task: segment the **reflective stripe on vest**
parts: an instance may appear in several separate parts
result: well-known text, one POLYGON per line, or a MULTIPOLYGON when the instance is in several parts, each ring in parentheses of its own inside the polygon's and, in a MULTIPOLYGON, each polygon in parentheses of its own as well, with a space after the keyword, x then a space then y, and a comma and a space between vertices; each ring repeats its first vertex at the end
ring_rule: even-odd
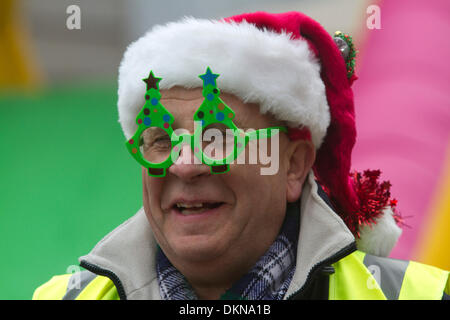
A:
POLYGON ((75 300, 86 287, 97 275, 91 272, 86 270, 87 271, 83 271, 72 274, 68 282, 67 289, 67 290, 62 300, 75 300))
POLYGON ((336 272, 330 276, 329 287, 329 299, 438 299, 442 299, 446 288, 449 272, 430 266, 410 261, 406 261, 373 256, 360 251, 357 251, 333 264, 336 272))
POLYGON ((391 259, 366 254, 364 258, 363 262, 367 269, 368 269, 388 300, 396 300, 398 299, 406 271, 409 264, 409 261, 391 259))

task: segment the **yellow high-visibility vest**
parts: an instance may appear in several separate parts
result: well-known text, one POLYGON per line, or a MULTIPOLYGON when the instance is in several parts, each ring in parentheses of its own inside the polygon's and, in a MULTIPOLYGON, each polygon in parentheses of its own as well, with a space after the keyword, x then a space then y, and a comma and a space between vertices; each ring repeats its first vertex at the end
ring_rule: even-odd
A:
MULTIPOLYGON (((329 300, 336 300, 437 300, 447 297, 450 293, 449 271, 445 271, 438 268, 411 261, 407 261, 373 256, 360 251, 356 251, 331 265, 335 272, 329 276, 329 300)), ((119 295, 113 282, 107 277, 97 275, 89 271, 83 271, 79 274, 69 274, 56 276, 36 290, 33 296, 33 300, 65 299, 86 300, 119 300, 119 295), (74 276, 79 280, 75 285, 71 283, 74 276)))
POLYGON ((332 300, 410 300, 438 300, 442 299, 444 295, 449 295, 450 291, 449 272, 435 267, 412 261, 407 261, 373 256, 360 251, 355 252, 334 263, 335 273, 330 275, 329 284, 329 299, 332 300))

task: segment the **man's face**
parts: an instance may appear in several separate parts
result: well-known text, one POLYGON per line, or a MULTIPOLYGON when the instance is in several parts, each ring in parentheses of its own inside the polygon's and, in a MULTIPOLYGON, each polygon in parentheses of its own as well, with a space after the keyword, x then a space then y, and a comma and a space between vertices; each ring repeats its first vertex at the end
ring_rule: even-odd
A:
MULTIPOLYGON (((279 140, 279 171, 273 175, 261 175, 261 164, 230 164, 230 171, 224 174, 211 174, 209 166, 194 161, 194 156, 189 146, 184 146, 178 160, 168 169, 165 177, 150 177, 144 167, 142 171, 143 187, 143 201, 146 214, 158 243, 174 265, 180 269, 183 263, 204 263, 218 261, 225 261, 232 264, 233 260, 242 261, 251 260, 262 255, 277 236, 285 215, 288 162, 287 148, 290 142, 285 133, 281 133, 274 138, 279 140)), ((185 89, 177 87, 162 92, 161 102, 174 117, 173 130, 183 128, 192 133, 194 128, 193 115, 204 100, 200 89, 185 89)), ((245 104, 234 96, 222 93, 220 98, 235 111, 236 116, 234 121, 237 126, 245 130, 249 128, 257 129, 280 125, 270 115, 261 115, 257 105, 245 104)), ((248 261, 249 265, 255 261, 248 261)))

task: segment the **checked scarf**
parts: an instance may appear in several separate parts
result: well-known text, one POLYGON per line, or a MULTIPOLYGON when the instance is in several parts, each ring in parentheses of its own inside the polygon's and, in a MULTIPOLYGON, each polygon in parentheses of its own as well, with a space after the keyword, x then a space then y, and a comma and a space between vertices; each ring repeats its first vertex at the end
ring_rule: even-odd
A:
MULTIPOLYGON (((285 218, 279 234, 274 242, 263 256, 258 261, 251 270, 235 283, 222 295, 221 299, 232 300, 282 300, 289 286, 295 271, 299 224, 299 202, 288 203, 285 218)), ((193 289, 183 275, 173 266, 160 248, 158 247, 156 262, 156 267, 161 298, 165 300, 196 300, 197 297, 193 289)))

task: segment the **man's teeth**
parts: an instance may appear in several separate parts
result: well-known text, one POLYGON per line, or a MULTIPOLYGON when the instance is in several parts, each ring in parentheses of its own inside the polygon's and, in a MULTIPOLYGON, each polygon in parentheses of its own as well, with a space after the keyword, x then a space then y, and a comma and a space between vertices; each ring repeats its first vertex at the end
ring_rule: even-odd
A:
POLYGON ((183 203, 176 203, 176 206, 180 213, 184 215, 195 214, 199 214, 210 209, 216 208, 221 204, 219 203, 195 203, 191 204, 183 203))
POLYGON ((178 203, 176 204, 178 208, 199 208, 203 207, 203 203, 190 204, 182 203, 178 203))

